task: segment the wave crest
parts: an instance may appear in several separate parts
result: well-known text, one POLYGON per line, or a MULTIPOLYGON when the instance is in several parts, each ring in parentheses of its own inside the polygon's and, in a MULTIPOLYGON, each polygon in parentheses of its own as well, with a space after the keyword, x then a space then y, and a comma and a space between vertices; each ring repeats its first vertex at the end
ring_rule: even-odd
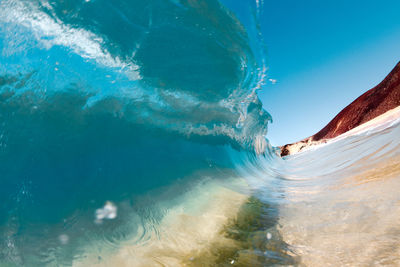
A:
MULTIPOLYGON (((125 118, 132 123, 146 124, 189 137, 197 136, 218 137, 223 136, 242 147, 260 152, 266 147, 265 138, 270 115, 264 111, 256 93, 265 77, 265 69, 255 60, 246 31, 234 15, 216 1, 136 1, 132 3, 125 1, 98 1, 2 1, 1 6, 0 22, 1 26, 0 36, 3 42, 3 52, 0 59, 6 64, 0 73, 3 77, 29 76, 29 81, 21 88, 16 88, 15 83, 0 86, 1 92, 13 92, 12 97, 35 95, 34 99, 51 99, 50 95, 69 91, 80 92, 87 100, 84 109, 97 109, 105 102, 114 104, 102 110, 125 118), (10 28, 19 34, 10 34, 10 28)), ((36 109, 41 106, 35 103, 36 109)))

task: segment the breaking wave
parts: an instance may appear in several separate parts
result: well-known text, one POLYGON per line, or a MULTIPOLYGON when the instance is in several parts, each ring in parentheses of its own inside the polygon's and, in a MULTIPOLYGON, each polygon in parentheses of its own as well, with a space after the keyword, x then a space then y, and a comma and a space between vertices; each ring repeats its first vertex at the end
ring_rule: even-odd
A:
POLYGON ((398 265, 399 178, 399 169, 398 122, 344 138, 320 148, 284 158, 276 156, 278 148, 271 147, 266 138, 268 123, 272 120, 256 95, 266 81, 265 49, 258 20, 262 13, 263 1, 169 0, 130 1, 82 0, 1 0, 0 8, 0 266, 251 266, 304 265, 398 265))

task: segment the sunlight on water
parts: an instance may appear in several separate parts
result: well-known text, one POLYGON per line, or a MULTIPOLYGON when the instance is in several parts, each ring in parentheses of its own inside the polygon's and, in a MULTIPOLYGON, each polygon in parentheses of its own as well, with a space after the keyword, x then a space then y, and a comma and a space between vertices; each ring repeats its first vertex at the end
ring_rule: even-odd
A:
POLYGON ((61 1, 33 0, 2 0, 0 7, 0 266, 252 266, 399 265, 400 199, 398 194, 400 169, 399 124, 387 125, 352 135, 318 148, 282 159, 266 139, 268 123, 272 120, 256 94, 266 82, 278 82, 267 76, 266 49, 260 29, 263 1, 253 1, 175 0, 167 1, 81 0, 61 1))
POLYGON ((289 179, 285 184, 286 197, 280 208, 280 232, 295 254, 301 257, 301 262, 307 266, 339 265, 344 266, 396 266, 400 264, 400 251, 398 245, 400 241, 400 229, 399 225, 400 213, 400 196, 398 192, 400 185, 400 148, 399 143, 400 123, 387 129, 348 137, 316 150, 305 152, 287 159, 288 168, 284 175, 289 179))

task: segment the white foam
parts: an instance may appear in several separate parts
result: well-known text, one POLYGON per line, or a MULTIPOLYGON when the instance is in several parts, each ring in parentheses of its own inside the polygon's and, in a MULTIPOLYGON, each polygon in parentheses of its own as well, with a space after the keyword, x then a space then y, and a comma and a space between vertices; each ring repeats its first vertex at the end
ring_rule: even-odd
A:
POLYGON ((94 60, 98 63, 108 67, 119 68, 123 69, 129 73, 128 77, 135 79, 141 79, 137 71, 139 67, 131 62, 128 63, 123 61, 118 57, 113 57, 103 46, 104 42, 103 38, 87 30, 73 27, 66 25, 58 19, 54 19, 47 14, 38 10, 38 7, 33 3, 29 3, 18 1, 11 1, 7 0, 0 3, 0 22, 15 24, 25 27, 31 30, 37 41, 44 46, 45 49, 49 49, 55 45, 67 47, 80 56, 86 59, 94 60))

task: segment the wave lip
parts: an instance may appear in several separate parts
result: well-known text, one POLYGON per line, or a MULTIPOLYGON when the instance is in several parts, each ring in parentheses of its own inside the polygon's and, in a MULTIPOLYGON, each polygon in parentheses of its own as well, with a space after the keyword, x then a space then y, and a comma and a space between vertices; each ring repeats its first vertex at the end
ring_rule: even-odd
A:
MULTIPOLYGON (((244 148, 258 151, 266 146, 258 138, 266 135, 270 115, 264 111, 256 93, 265 78, 265 66, 260 66, 254 57, 246 31, 235 17, 216 1, 204 1, 202 5, 192 2, 177 5, 173 1, 158 5, 135 2, 116 1, 111 4, 104 1, 83 2, 69 5, 61 1, 22 1, 2 1, 1 8, 2 37, 5 47, 2 58, 8 65, 3 71, 3 76, 27 75, 31 72, 30 83, 35 83, 35 88, 24 88, 34 94, 47 95, 71 89, 90 96, 85 107, 89 108, 98 101, 112 98, 122 108, 110 111, 127 117, 128 121, 143 123, 188 136, 224 137, 244 148), (109 7, 109 13, 100 17, 95 11, 109 7), (117 22, 124 26, 118 32, 113 25, 117 22), (136 8, 143 6, 139 17, 136 8), (45 78, 54 74, 54 80, 45 78), (11 34, 18 31, 18 35, 11 34)), ((12 87, 7 90, 15 91, 12 87)))

